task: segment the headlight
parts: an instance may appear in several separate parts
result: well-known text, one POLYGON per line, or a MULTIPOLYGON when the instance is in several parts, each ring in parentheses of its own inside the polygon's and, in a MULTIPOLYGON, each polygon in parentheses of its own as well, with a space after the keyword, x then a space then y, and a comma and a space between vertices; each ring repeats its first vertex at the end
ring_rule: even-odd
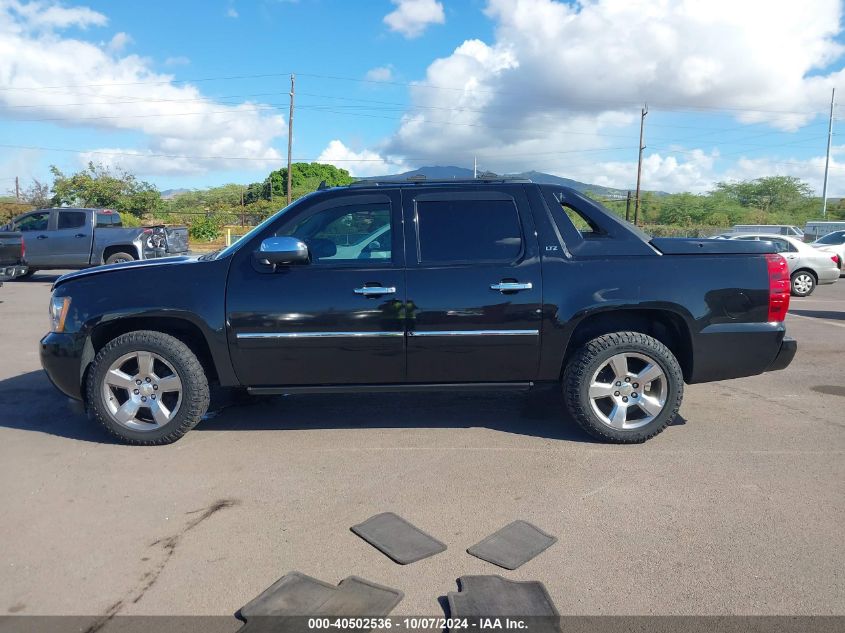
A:
POLYGON ((51 299, 49 309, 51 332, 63 332, 67 315, 71 301, 71 297, 56 297, 54 295, 51 299))

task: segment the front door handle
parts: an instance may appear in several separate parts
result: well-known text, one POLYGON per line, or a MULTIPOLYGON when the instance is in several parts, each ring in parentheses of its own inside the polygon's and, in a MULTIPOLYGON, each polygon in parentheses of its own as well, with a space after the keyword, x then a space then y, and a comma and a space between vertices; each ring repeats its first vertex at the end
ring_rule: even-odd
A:
POLYGON ((360 287, 353 290, 357 294, 369 297, 375 297, 389 294, 393 294, 397 291, 395 287, 371 286, 360 287))
POLYGON ((35 238, 40 240, 44 239, 48 239, 48 236, 46 235, 40 235, 35 238))
POLYGON ((490 287, 493 290, 497 290, 503 293, 508 292, 514 292, 524 290, 529 290, 533 288, 533 284, 530 282, 523 283, 515 282, 498 282, 500 283, 491 284, 490 287))
POLYGON ((74 236, 76 238, 82 238, 86 237, 85 234, 81 233, 79 233, 74 236))

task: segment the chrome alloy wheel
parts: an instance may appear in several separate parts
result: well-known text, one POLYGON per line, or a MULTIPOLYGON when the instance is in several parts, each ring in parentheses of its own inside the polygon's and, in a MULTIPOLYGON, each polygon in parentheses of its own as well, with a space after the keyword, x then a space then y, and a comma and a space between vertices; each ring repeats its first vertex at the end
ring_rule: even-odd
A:
POLYGON ((621 430, 637 429, 650 423, 661 413, 665 406, 668 393, 668 382, 664 372, 655 360, 641 353, 627 352, 614 355, 602 364, 592 376, 589 387, 589 395, 591 407, 602 423, 614 429, 621 430))
POLYGON ((814 282, 812 276, 808 273, 802 272, 795 276, 793 280, 793 289, 798 294, 805 295, 812 289, 814 282))
POLYGON ((112 418, 120 425, 136 431, 149 431, 157 429, 171 421, 177 413, 182 400, 182 382, 171 364, 157 354, 146 351, 136 351, 121 356, 110 366, 103 380, 102 389, 102 397, 112 418))

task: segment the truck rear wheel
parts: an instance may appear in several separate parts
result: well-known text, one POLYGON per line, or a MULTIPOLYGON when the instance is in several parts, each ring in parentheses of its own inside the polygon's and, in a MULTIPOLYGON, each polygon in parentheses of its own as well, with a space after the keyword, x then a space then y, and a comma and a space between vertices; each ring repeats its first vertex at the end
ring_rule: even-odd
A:
POLYGON ((181 437, 201 420, 209 405, 209 386, 203 367, 189 347, 174 337, 157 331, 133 331, 117 337, 105 345, 96 356, 86 381, 86 392, 89 415, 115 436, 126 443, 140 445, 155 445, 172 443, 181 437))
POLYGON ((109 264, 121 263, 135 260, 135 258, 132 254, 124 252, 116 252, 109 255, 106 259, 104 263, 109 264))
POLYGON ((563 383, 564 398, 569 412, 585 431, 596 438, 613 443, 633 443, 642 442, 658 434, 673 421, 679 409, 683 394, 683 375, 677 360, 670 350, 658 340, 638 332, 617 332, 594 338, 577 350, 565 369, 563 383))

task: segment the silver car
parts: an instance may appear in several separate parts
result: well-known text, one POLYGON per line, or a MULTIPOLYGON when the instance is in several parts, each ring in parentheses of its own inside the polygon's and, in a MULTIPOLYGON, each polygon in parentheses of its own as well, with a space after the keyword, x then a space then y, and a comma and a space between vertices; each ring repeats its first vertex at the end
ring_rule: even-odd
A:
POLYGON ((821 251, 837 255, 839 258, 839 263, 841 274, 845 274, 845 230, 841 230, 832 232, 810 243, 811 246, 821 251))
POLYGON ((774 244, 778 252, 786 258, 791 278, 791 295, 802 297, 810 295, 818 284, 832 284, 838 280, 840 271, 836 255, 814 248, 798 239, 789 236, 760 233, 736 235, 728 239, 745 240, 769 241, 774 244))

